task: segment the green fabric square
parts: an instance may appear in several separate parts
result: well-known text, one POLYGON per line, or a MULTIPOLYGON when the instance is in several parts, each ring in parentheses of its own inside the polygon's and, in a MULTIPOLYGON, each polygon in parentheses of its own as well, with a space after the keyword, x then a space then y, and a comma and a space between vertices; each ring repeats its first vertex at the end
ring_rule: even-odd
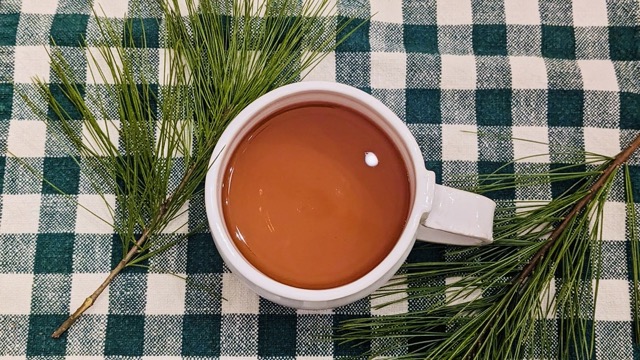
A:
POLYGON ((582 126, 584 101, 583 91, 579 90, 548 90, 548 103, 547 116, 549 126, 565 126, 578 127, 582 126))
POLYGON ((69 315, 60 314, 62 315, 31 315, 29 318, 29 329, 27 341, 27 356, 64 356, 66 351, 67 333, 63 334, 59 339, 50 338, 52 333, 69 315))
POLYGON ((478 125, 487 126, 509 126, 512 124, 511 105, 511 90, 503 89, 489 89, 485 90, 476 90, 476 116, 478 125))
POLYGON ((621 92, 619 96, 620 96, 620 127, 624 129, 640 129, 640 94, 634 93, 625 92, 621 92))
POLYGON ((412 52, 438 54, 438 42, 437 27, 433 25, 404 25, 403 34, 404 32, 404 45, 406 52, 412 52))
MULTIPOLYGON (((69 120, 78 120, 83 118, 80 113, 76 107, 69 99, 59 84, 52 83, 49 85, 49 89, 54 99, 59 103, 62 108, 63 112, 63 117, 69 120)), ((49 105, 47 115, 48 117, 55 120, 59 120, 60 118, 53 109, 49 105)), ((84 96, 85 92, 85 86, 82 84, 77 84, 77 87, 80 93, 84 96)))
MULTIPOLYGON (((552 198, 556 198, 560 196, 569 190, 576 182, 575 178, 570 180, 558 181, 552 183, 551 188, 552 198)), ((560 163, 550 163, 550 171, 553 171, 566 167, 572 164, 560 163)), ((583 165, 580 165, 572 167, 572 171, 577 172, 582 172, 586 171, 586 167, 583 165)), ((567 171, 566 170, 559 170, 561 171, 567 171)))
POLYGON ((440 124, 442 121, 440 103, 441 94, 440 90, 432 89, 406 89, 406 119, 407 123, 440 124))
POLYGON ((62 191, 62 194, 77 194, 80 175, 80 169, 73 157, 45 157, 43 163, 43 177, 48 181, 43 181, 43 186, 42 193, 47 194, 58 194, 62 191))
POLYGON ((472 40, 473 38, 473 50, 476 55, 507 55, 507 29, 505 25, 473 25, 472 40))
POLYGON ((429 170, 434 172, 436 176, 436 183, 441 184, 442 184, 442 169, 443 165, 441 160, 437 160, 427 159, 425 161, 425 167, 429 170))
POLYGON ((37 240, 34 268, 34 273, 71 273, 73 268, 73 254, 74 234, 66 233, 43 233, 38 235, 37 240))
POLYGON ((159 48, 159 26, 158 19, 150 18, 136 18, 134 19, 130 19, 125 22, 123 33, 123 46, 127 47, 148 48, 159 48))
MULTIPOLYGON (((417 241, 413 247, 407 258, 407 262, 412 263, 423 262, 444 261, 447 247, 443 245, 417 241)), ((409 268, 408 271, 412 271, 409 268)))
MULTIPOLYGON (((407 351, 410 353, 423 353, 432 346, 432 341, 438 339, 437 337, 424 335, 419 332, 415 332, 407 338, 407 351)), ((429 327, 427 331, 446 334, 449 329, 445 326, 437 326, 433 327, 429 327)))
MULTIPOLYGON (((478 161, 478 174, 491 174, 495 173, 502 174, 514 174, 514 167, 512 163, 506 165, 504 162, 484 161, 478 161)), ((502 199, 507 200, 511 200, 515 198, 515 189, 505 189, 503 190, 493 191, 482 194, 494 200, 502 199)))
MULTIPOLYGON (((334 350, 333 357, 356 357, 367 351, 371 349, 371 340, 367 341, 363 341, 358 343, 344 343, 334 342, 334 350)), ((335 329, 344 321, 354 319, 363 319, 369 317, 362 315, 357 315, 335 314, 333 317, 334 335, 344 335, 344 333, 339 332, 335 329)))
POLYGON ((551 58, 570 59, 575 59, 575 37, 573 27, 567 26, 560 26, 542 25, 542 56, 551 58))
POLYGON ((14 46, 16 43, 16 37, 20 16, 20 14, 14 13, 8 14, 0 14, 0 46, 14 46))
POLYGON ((76 47, 83 44, 87 25, 89 17, 88 15, 80 14, 55 14, 51 27, 51 41, 52 45, 76 47))
POLYGON ((258 356, 280 356, 278 357, 289 356, 294 357, 296 354, 296 330, 297 328, 296 315, 259 314, 258 339, 258 356))
POLYGON ((626 61, 640 60, 640 27, 609 27, 609 55, 611 60, 626 61))
POLYGON ((104 352, 105 356, 142 356, 144 351, 144 327, 145 317, 141 315, 108 315, 104 352))
POLYGON ((223 269, 223 261, 216 249, 210 233, 201 233, 189 236, 187 243, 187 274, 204 273, 220 273, 223 269))
POLYGON ((367 52, 370 50, 369 33, 370 22, 368 21, 362 23, 358 20, 352 21, 345 26, 346 21, 347 23, 351 19, 339 16, 337 28, 342 29, 337 35, 337 39, 343 38, 350 33, 352 34, 344 41, 337 46, 336 51, 339 52, 367 52))
POLYGON ((220 334, 221 318, 219 314, 203 315, 186 315, 183 317, 182 338, 182 356, 220 356, 220 334))
MULTIPOLYGON (((629 171, 631 179, 632 184, 640 184, 640 165, 629 165, 629 171)), ((640 199, 640 187, 638 186, 634 186, 633 189, 633 193, 634 201, 638 201, 635 199, 640 199)))
MULTIPOLYGON (((592 342, 595 335, 593 331, 594 327, 594 321, 590 319, 581 319, 577 321, 574 319, 561 318, 556 321, 558 321, 559 333, 558 342, 567 344, 568 351, 563 357, 566 359, 595 359, 599 358, 608 359, 621 359, 625 357, 619 357, 618 354, 611 357, 601 356, 596 357, 593 353, 589 353, 584 346, 576 346, 575 340, 577 336, 584 344, 588 344, 592 342)), ((603 347, 601 351, 606 351, 603 347)), ((575 265, 569 265, 570 268, 575 265)), ((596 345, 599 342, 595 341, 596 345)), ((578 297, 579 295, 572 295, 578 297)))
MULTIPOLYGON (((13 93, 13 84, 2 83, 0 86, 0 121, 10 119, 12 115, 13 93)), ((2 39, 1 34, 0 39, 2 39)))

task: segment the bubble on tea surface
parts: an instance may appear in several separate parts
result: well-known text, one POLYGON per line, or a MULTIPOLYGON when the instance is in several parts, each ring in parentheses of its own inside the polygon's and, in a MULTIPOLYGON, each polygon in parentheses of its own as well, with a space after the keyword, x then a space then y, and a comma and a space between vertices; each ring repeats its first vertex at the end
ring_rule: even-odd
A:
POLYGON ((379 164, 378 158, 375 153, 371 152, 365 152, 365 163, 370 167, 374 167, 378 165, 378 162, 379 164))

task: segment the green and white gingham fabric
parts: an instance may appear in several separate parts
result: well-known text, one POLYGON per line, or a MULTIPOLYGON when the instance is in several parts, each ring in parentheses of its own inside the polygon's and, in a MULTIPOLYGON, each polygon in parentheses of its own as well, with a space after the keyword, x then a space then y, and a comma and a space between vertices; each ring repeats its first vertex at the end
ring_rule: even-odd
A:
MULTIPOLYGON (((49 337, 54 328, 90 294, 121 256, 121 244, 109 228, 35 177, 8 154, 15 154, 85 206, 99 213, 105 211, 102 201, 90 188, 73 161, 55 144, 42 121, 27 108, 19 94, 33 94, 32 76, 55 82, 48 63, 47 51, 52 37, 81 77, 88 71, 82 52, 76 45, 83 36, 90 42, 97 37, 92 6, 112 18, 121 18, 133 7, 124 0, 0 0, 0 359, 176 359, 180 358, 207 359, 320 359, 353 355, 375 343, 353 348, 318 340, 343 319, 414 308, 421 304, 401 303, 390 309, 373 311, 368 299, 335 310, 312 312, 285 308, 259 298, 231 275, 214 248, 209 233, 194 234, 187 241, 150 261, 150 269, 130 269, 121 274, 82 319, 59 341, 49 337), (167 273, 188 277, 188 282, 167 273)), ((613 156, 640 132, 640 4, 635 0, 366 0, 362 3, 349 0, 338 0, 339 15, 352 16, 354 6, 368 6, 373 18, 309 74, 308 79, 335 81, 358 87, 379 98, 403 119, 421 146, 427 167, 435 171, 439 182, 447 183, 456 174, 488 173, 507 161, 544 152, 553 155, 522 160, 509 169, 514 172, 549 169, 569 160, 557 151, 567 145, 613 156), (534 140, 550 144, 487 140, 465 131, 477 131, 534 140)), ((640 359, 640 351, 633 343, 627 222, 621 182, 605 209, 604 260, 595 319, 597 359, 640 359)), ((159 15, 151 0, 142 0, 142 11, 150 46, 161 47, 158 24, 153 18, 159 15)), ((507 199, 549 199, 561 189, 545 185, 533 191, 502 192, 507 199)), ((190 225, 199 224, 205 217, 202 199, 193 199, 188 213, 190 225)), ((635 198, 640 200, 640 153, 631 160, 635 198)), ((442 248, 434 246, 429 258, 444 258, 442 248)), ((410 258, 416 260, 423 256, 415 252, 410 258)), ((540 348, 541 357, 550 352, 540 348)))

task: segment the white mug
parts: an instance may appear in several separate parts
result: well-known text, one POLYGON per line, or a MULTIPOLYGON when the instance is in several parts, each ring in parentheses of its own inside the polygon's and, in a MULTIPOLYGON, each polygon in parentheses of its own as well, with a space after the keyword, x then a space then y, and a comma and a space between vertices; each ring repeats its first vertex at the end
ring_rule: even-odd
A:
POLYGON ((208 221, 217 249, 231 271, 259 295, 278 304, 301 309, 327 309, 348 304, 367 296, 384 284, 393 276, 405 260, 417 238, 429 242, 459 245, 481 245, 491 243, 495 202, 483 196, 435 184, 435 174, 425 168, 421 152, 414 138, 402 121, 382 103, 369 94, 347 85, 328 82, 301 82, 281 87, 263 95, 240 112, 222 134, 212 155, 205 185, 205 202, 208 221), (274 280, 259 271, 247 260, 236 247, 226 228, 222 207, 222 191, 223 175, 230 157, 238 144, 256 124, 280 110, 299 104, 312 102, 331 103, 351 108, 372 121, 387 133, 401 153, 408 168, 411 192, 410 211, 404 228, 394 247, 378 265, 362 277, 350 283, 335 288, 314 290, 293 287, 274 280))

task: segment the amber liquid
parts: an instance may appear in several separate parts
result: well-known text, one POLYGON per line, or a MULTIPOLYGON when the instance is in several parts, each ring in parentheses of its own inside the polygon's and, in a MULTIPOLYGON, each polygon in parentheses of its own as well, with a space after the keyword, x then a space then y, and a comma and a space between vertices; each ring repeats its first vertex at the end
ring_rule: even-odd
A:
POLYGON ((305 104, 276 114, 257 125, 241 142, 232 155, 225 171, 222 191, 223 211, 227 230, 244 257, 260 271, 271 278, 294 287, 310 289, 327 289, 347 284, 363 276, 380 263, 395 245, 405 225, 410 205, 410 188, 407 168, 397 148, 384 132, 362 115, 344 107, 322 104, 305 104), (374 152, 379 163, 373 167, 365 163, 365 152, 374 152))

